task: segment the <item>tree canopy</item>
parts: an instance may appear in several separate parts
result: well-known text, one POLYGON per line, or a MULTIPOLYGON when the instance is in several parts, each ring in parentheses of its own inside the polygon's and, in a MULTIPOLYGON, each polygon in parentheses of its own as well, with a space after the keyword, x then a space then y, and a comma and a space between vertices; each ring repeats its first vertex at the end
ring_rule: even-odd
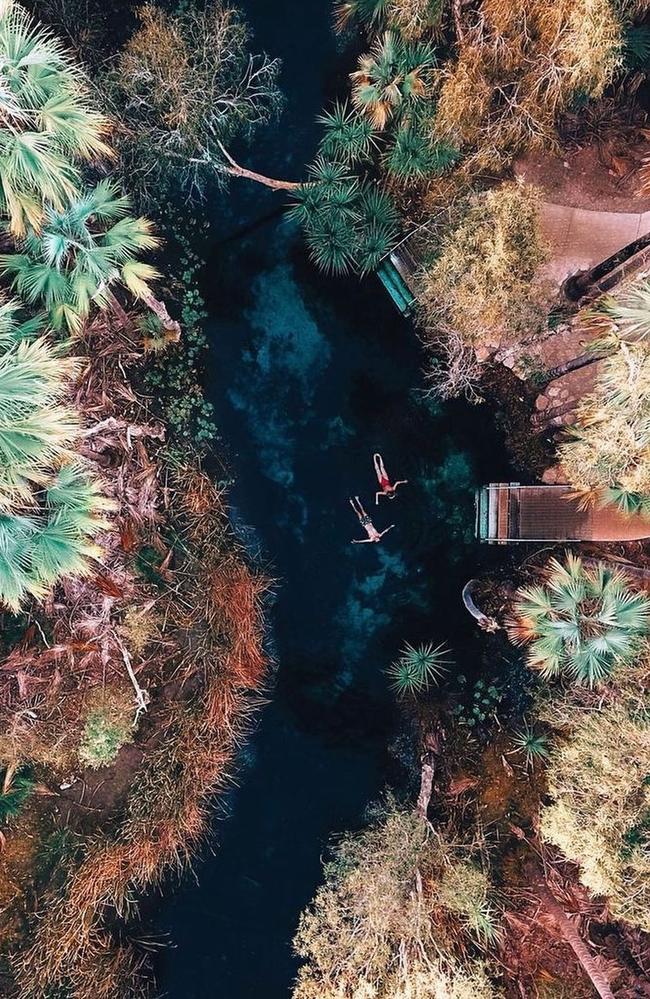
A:
POLYGON ((277 85, 280 62, 250 51, 251 32, 240 10, 220 0, 210 0, 204 8, 198 5, 184 5, 178 14, 170 14, 150 3, 138 8, 140 27, 117 58, 106 80, 124 126, 116 138, 130 178, 144 190, 155 190, 155 186, 170 175, 180 179, 191 190, 203 191, 208 174, 223 182, 232 171, 226 149, 236 137, 250 138, 257 127, 273 118, 282 103, 277 85))

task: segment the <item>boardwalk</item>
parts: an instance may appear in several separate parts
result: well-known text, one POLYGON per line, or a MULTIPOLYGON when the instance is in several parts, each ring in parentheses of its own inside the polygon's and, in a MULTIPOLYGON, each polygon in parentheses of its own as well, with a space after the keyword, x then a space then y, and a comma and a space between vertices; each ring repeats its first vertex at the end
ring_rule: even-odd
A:
POLYGON ((640 540, 650 537, 650 518, 639 514, 625 515, 613 506, 602 508, 595 506, 580 510, 580 501, 570 485, 544 485, 522 486, 517 483, 492 483, 477 491, 477 535, 481 541, 499 544, 516 542, 579 541, 618 542, 640 540))
POLYGON ((610 212, 593 211, 545 202, 542 206, 541 218, 543 233, 549 244, 551 257, 540 271, 540 278, 548 280, 559 287, 571 275, 591 268, 650 231, 650 211, 642 213, 610 212))

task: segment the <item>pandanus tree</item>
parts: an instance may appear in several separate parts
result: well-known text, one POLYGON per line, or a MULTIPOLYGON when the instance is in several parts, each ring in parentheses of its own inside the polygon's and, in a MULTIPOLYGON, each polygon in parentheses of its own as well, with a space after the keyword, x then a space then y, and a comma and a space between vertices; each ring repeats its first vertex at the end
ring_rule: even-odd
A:
POLYGON ((115 184, 103 180, 62 211, 48 206, 40 230, 30 229, 20 243, 20 252, 0 255, 0 272, 12 280, 13 286, 27 303, 44 306, 54 329, 78 333, 93 303, 102 309, 114 301, 113 286, 124 285, 135 297, 146 298, 151 294, 148 282, 159 275, 153 266, 136 259, 141 251, 155 248, 159 244, 148 219, 131 217, 129 199, 119 193, 115 184))
POLYGON ((80 180, 77 164, 111 154, 104 140, 107 122, 92 106, 83 76, 58 40, 46 29, 35 23, 25 9, 12 0, 1 0, 0 5, 0 58, 2 66, 0 86, 0 212, 7 217, 12 235, 23 236, 29 227, 39 229, 46 204, 62 211, 78 192, 80 180))
POLYGON ((577 557, 568 553, 564 564, 553 558, 548 562, 542 583, 520 589, 515 598, 512 616, 507 626, 508 635, 514 643, 527 646, 527 662, 547 680, 564 677, 571 681, 592 687, 607 679, 618 666, 629 664, 637 655, 644 639, 650 631, 650 602, 646 596, 631 589, 624 575, 601 564, 587 566, 577 557))

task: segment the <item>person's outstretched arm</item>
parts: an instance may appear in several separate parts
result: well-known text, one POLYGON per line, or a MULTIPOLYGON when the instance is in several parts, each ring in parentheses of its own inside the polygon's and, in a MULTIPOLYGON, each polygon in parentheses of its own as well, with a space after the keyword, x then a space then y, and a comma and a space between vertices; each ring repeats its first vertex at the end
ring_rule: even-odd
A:
POLYGON ((380 533, 379 536, 380 538, 384 536, 389 531, 395 527, 394 523, 380 533))
POLYGON ((394 487, 395 491, 400 485, 404 484, 408 484, 408 480, 398 480, 394 485, 394 487))
POLYGON ((378 500, 383 494, 384 496, 383 491, 377 491, 375 495, 375 504, 378 505, 378 500))
POLYGON ((371 539, 354 539, 350 542, 353 544, 356 544, 369 543, 371 539))

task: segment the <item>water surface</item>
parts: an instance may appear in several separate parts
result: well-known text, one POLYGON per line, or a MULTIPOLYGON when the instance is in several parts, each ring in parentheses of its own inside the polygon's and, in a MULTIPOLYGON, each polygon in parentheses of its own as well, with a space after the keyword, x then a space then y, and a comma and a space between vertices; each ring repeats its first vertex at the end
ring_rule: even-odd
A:
MULTIPOLYGON (((362 824, 365 806, 379 794, 396 766, 386 750, 397 728, 397 712, 383 670, 405 641, 446 640, 453 646, 460 669, 474 654, 470 623, 460 603, 460 588, 476 569, 477 549, 473 541, 473 489, 480 481, 510 474, 486 411, 458 403, 435 407, 422 398, 421 354, 410 323, 399 316, 377 280, 326 279, 308 264, 298 234, 281 220, 282 195, 242 182, 212 206, 214 243, 204 276, 212 342, 207 384, 237 482, 232 493, 233 515, 281 584, 271 615, 271 638, 278 665, 277 686, 249 748, 240 784, 227 803, 229 818, 215 826, 214 853, 197 865, 197 877, 165 900, 157 922, 176 942, 160 959, 160 988, 175 999, 287 999, 296 968, 290 945, 300 910, 307 904, 321 878, 321 860, 329 837, 362 824), (396 525, 380 546, 349 544, 360 532, 347 500, 359 493, 379 526, 396 525), (393 477, 410 479, 397 500, 374 507, 373 452, 380 450, 393 477)), ((329 0, 252 0, 244 5, 255 31, 257 45, 283 58, 282 88, 289 99, 281 123, 245 154, 252 168, 297 179, 314 152, 319 132, 313 121, 324 101, 343 88, 348 62, 334 47, 329 0)))

